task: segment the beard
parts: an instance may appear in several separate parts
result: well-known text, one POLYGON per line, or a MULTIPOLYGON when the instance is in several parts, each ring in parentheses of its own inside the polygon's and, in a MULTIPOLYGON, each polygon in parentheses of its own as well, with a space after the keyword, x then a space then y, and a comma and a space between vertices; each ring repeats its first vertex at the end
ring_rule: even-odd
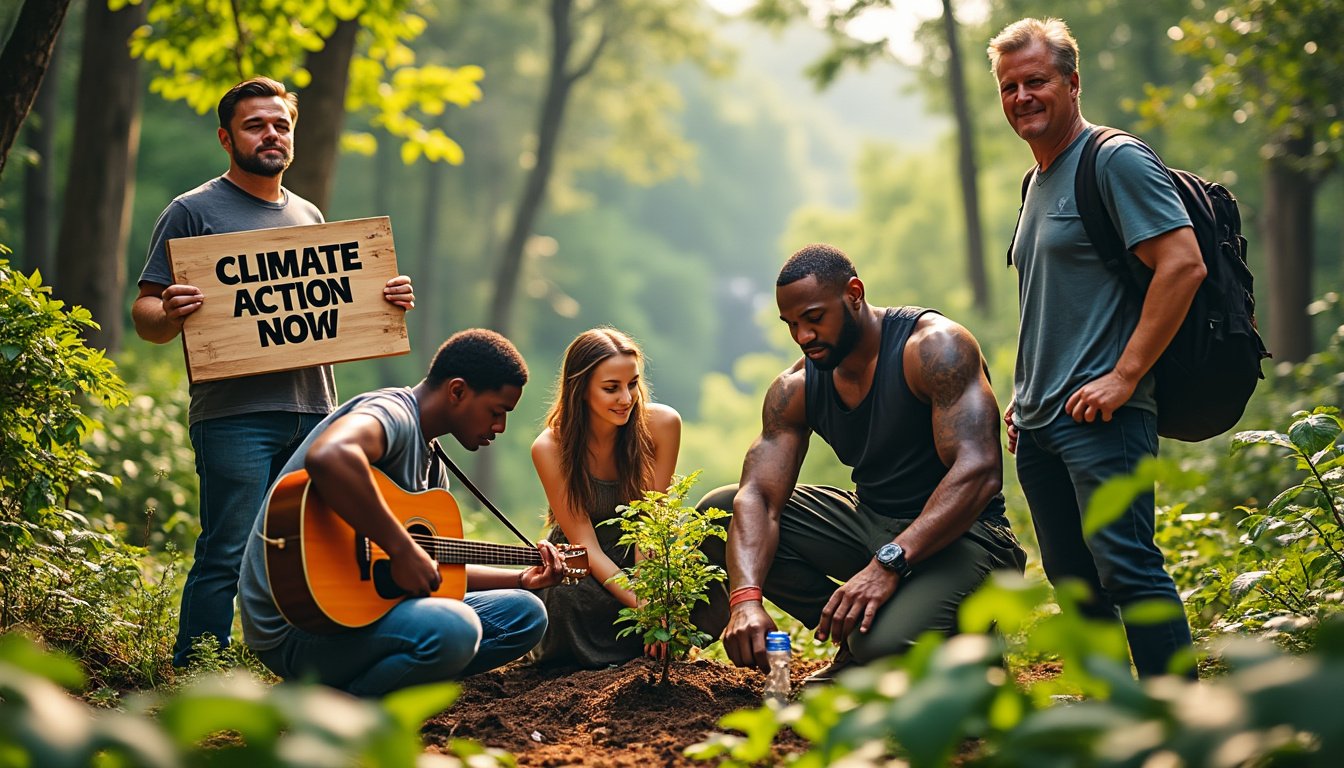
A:
POLYGON ((232 154, 234 160, 239 167, 246 172, 265 177, 274 177, 284 172, 291 165, 293 158, 293 154, 280 145, 262 146, 256 154, 246 155, 239 151, 235 144, 232 154), (262 151, 277 148, 283 156, 262 155, 262 151))
POLYGON ((833 370, 852 352, 859 339, 859 326, 853 313, 845 310, 840 334, 835 343, 818 343, 811 345, 810 349, 822 348, 827 350, 827 354, 820 358, 814 358, 810 359, 814 367, 822 371, 833 370))

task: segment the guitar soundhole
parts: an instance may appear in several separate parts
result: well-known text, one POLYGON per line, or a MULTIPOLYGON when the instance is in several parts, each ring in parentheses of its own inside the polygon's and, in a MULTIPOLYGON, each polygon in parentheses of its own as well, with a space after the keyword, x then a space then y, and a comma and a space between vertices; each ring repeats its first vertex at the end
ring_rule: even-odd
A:
MULTIPOLYGON (((396 600, 403 597, 408 593, 395 583, 391 573, 390 559, 381 559, 373 563, 373 580, 377 596, 387 600, 396 600)), ((414 523, 406 529, 413 536, 431 537, 435 534, 427 525, 420 523, 414 523)), ((422 538, 422 546, 426 540, 422 538)))

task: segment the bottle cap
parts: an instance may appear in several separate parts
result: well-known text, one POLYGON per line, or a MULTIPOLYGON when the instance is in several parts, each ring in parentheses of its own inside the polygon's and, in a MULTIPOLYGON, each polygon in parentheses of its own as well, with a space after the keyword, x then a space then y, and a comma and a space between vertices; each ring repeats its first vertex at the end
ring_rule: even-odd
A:
POLYGON ((780 631, 767 633, 766 644, 766 651, 783 651, 787 652, 791 651, 791 643, 788 633, 780 631))

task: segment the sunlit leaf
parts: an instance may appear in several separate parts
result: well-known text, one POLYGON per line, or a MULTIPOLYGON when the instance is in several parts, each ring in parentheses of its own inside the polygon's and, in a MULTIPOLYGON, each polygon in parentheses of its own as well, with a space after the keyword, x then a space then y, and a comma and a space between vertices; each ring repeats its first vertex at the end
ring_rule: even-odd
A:
POLYGON ((85 683, 85 675, 77 662, 62 654, 49 652, 41 649, 25 637, 16 633, 7 633, 0 636, 0 663, 7 663, 32 674, 38 675, 73 691, 81 689, 85 683))
POLYGON ((1288 434, 1291 441, 1302 454, 1311 455, 1331 446, 1341 433, 1341 426, 1337 417, 1330 414, 1315 413, 1296 421, 1290 426, 1288 434))
POLYGON ((1240 574, 1232 581, 1229 587, 1229 591, 1234 600, 1239 600, 1243 597, 1258 584, 1268 575, 1268 571, 1260 570, 1262 571, 1253 571, 1240 574))
POLYGON ((438 683, 427 685, 417 686, 396 691, 384 698, 383 705, 387 712, 393 716, 402 727, 416 732, 426 719, 449 708, 460 693, 460 686, 453 683, 438 683))
POLYGON ((1239 431, 1233 436, 1230 446, 1230 452, 1234 454, 1251 445, 1264 444, 1270 444, 1292 449, 1297 448, 1286 434, 1271 430, 1239 431))

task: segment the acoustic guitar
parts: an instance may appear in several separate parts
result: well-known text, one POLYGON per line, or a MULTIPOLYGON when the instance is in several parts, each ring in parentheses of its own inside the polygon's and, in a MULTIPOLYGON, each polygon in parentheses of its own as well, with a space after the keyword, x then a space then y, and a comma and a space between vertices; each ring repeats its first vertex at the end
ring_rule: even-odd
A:
MULTIPOLYGON (((305 470, 298 470, 281 477, 268 496, 264 511, 263 535, 267 576, 277 606, 287 622, 310 632, 325 633, 371 625, 409 595, 393 581, 389 556, 368 537, 358 532, 326 504, 305 470)), ((453 496, 445 489, 407 492, 376 468, 372 470, 373 479, 384 500, 410 534, 439 564, 442 582, 432 596, 461 599, 466 593, 466 564, 539 565, 542 559, 537 548, 462 539, 461 514, 453 496)), ((561 553, 565 560, 564 583, 575 583, 588 574, 587 550, 569 545, 561 553)))

